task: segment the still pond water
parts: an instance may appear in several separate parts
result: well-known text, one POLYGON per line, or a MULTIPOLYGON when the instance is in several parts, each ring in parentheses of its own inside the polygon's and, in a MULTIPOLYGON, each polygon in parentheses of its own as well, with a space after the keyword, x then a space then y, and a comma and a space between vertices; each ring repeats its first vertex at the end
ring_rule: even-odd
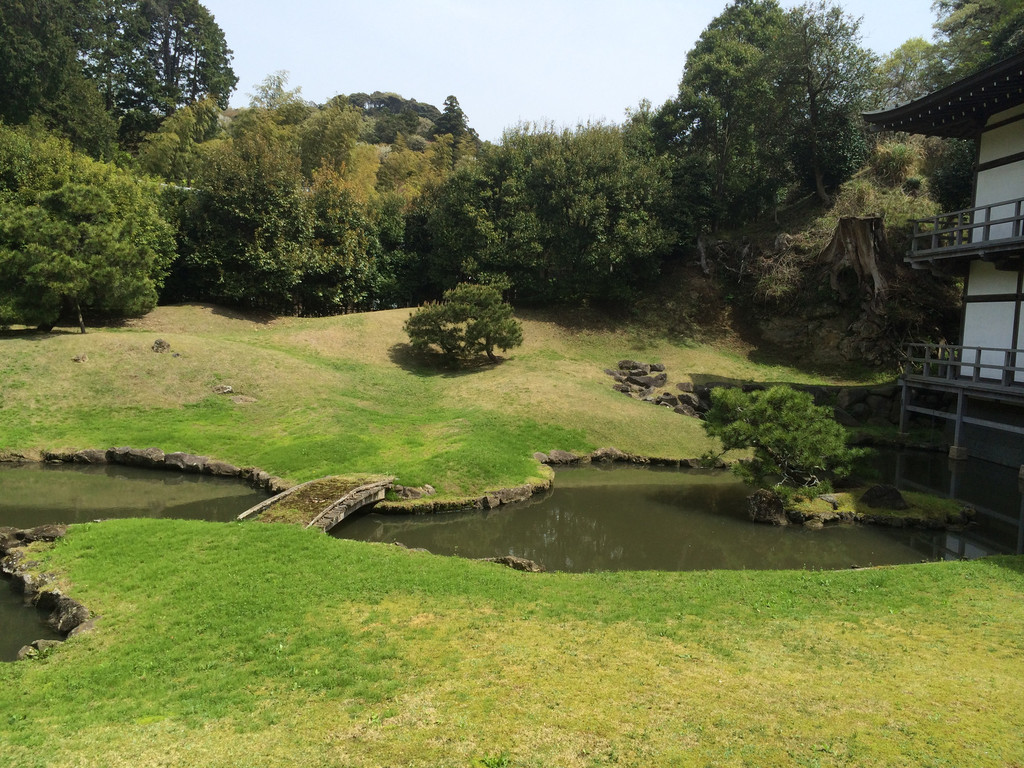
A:
MULTIPOLYGON (((625 466, 559 470, 553 491, 522 503, 491 510, 428 516, 387 516, 371 513, 344 522, 332 535, 366 541, 397 542, 438 553, 480 558, 512 554, 534 560, 551 570, 574 571, 658 569, 665 570, 806 568, 830 569, 1024 552, 1024 508, 1015 470, 982 462, 949 463, 942 454, 888 454, 877 459, 878 480, 967 499, 979 509, 979 524, 963 532, 899 530, 841 525, 817 531, 752 525, 745 516, 745 499, 750 489, 727 473, 690 470, 648 470, 625 466)), ((165 517, 227 521, 266 497, 236 480, 107 466, 32 465, 0 465, 0 526, 29 527, 50 522, 76 523, 111 517, 165 517)), ((22 606, 21 597, 0 585, 0 660, 11 659, 25 642, 48 636, 35 611, 22 606)))
POLYGON ((957 495, 971 499, 979 508, 979 524, 965 532, 927 531, 842 525, 812 531, 799 526, 781 528, 751 524, 746 513, 746 498, 751 489, 727 473, 696 470, 657 470, 618 465, 559 470, 553 491, 529 501, 488 511, 471 511, 434 516, 396 516, 373 513, 348 519, 331 532, 335 536, 367 541, 396 542, 437 553, 475 558, 512 554, 536 561, 550 570, 568 571, 629 570, 777 569, 788 568, 827 569, 896 564, 1021 551, 1021 504, 1015 471, 983 462, 963 463, 953 475, 950 463, 942 454, 880 455, 872 469, 883 480, 914 489, 925 488, 949 496, 952 482, 957 495))
MULTIPOLYGON (((82 523, 102 518, 157 517, 228 521, 267 496, 234 479, 209 477, 172 472, 126 468, 112 465, 98 466, 30 464, 20 465, 0 465, 0 526, 27 528, 47 523, 82 523)), ((25 607, 20 596, 0 582, 0 661, 13 659, 22 646, 35 639, 54 639, 59 636, 41 623, 42 615, 34 609, 25 607)))

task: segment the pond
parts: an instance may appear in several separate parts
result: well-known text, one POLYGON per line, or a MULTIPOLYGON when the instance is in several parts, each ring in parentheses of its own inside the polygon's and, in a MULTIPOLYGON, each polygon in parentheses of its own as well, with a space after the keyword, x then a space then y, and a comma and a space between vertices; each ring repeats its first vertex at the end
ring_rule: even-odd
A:
MULTIPOLYGON (((94 465, 34 464, 0 464, 0 526, 27 528, 47 523, 80 523, 102 518, 153 517, 199 519, 214 521, 231 521, 241 512, 264 499, 266 495, 237 480, 164 471, 129 468, 113 465, 94 465)), ((36 639, 56 639, 58 635, 41 623, 43 616, 33 608, 25 607, 20 596, 0 582, 0 660, 12 660, 23 645, 36 639)))
POLYGON ((750 569, 838 569, 1022 551, 1024 527, 1015 470, 983 462, 951 463, 941 454, 899 454, 890 452, 879 455, 874 462, 880 481, 969 499, 979 507, 979 524, 965 531, 929 531, 845 525, 810 531, 799 526, 780 528, 752 524, 747 517, 745 499, 751 490, 729 474, 697 470, 657 470, 618 465, 558 470, 554 490, 528 501, 487 511, 471 511, 434 516, 397 516, 372 513, 347 520, 332 531, 333 536, 366 541, 395 542, 436 553, 474 558, 517 555, 558 571, 750 569))
MULTIPOLYGON (((747 520, 745 499, 751 490, 728 473, 697 470, 659 470, 617 465, 558 470, 554 490, 528 501, 491 510, 427 516, 365 514, 351 518, 335 529, 332 535, 366 541, 397 542, 443 554, 480 558, 514 554, 560 571, 746 569, 806 568, 832 569, 1024 552, 1024 507, 1015 470, 979 461, 950 462, 940 453, 887 453, 876 458, 877 480, 967 499, 979 509, 978 524, 964 531, 928 531, 842 526, 811 530, 754 525, 747 520)), ((0 465, 0 525, 25 528, 51 522, 75 523, 111 517, 165 517, 228 521, 266 497, 238 480, 114 466, 0 465)), ((20 647, 33 639, 56 636, 41 625, 37 611, 23 606, 19 595, 0 587, 0 660, 12 660, 20 647)))

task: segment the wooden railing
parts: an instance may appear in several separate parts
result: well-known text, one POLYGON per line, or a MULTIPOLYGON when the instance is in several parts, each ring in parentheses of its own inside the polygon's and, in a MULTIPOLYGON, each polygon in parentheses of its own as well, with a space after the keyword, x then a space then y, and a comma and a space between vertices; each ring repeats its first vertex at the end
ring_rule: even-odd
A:
POLYGON ((904 380, 918 384, 935 385, 945 389, 954 388, 975 388, 990 391, 1007 390, 1024 397, 1024 364, 1024 350, 989 347, 971 347, 959 345, 916 343, 907 346, 904 367, 904 380))
POLYGON ((983 251, 994 245, 1006 246, 1024 241, 1024 199, 1017 199, 943 214, 925 219, 915 220, 911 250, 909 256, 911 260, 921 258, 943 258, 976 251, 983 251))

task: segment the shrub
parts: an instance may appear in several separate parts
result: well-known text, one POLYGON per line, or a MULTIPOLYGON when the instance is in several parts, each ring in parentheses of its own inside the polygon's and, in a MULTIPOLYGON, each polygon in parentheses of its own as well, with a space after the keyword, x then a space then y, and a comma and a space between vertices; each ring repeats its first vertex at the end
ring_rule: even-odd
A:
POLYGON ((812 395, 783 386, 777 386, 766 390, 747 393, 735 388, 718 388, 712 391, 712 406, 703 423, 707 434, 719 438, 724 450, 753 448, 754 454, 750 462, 738 465, 737 472, 749 482, 764 486, 770 478, 777 486, 830 488, 830 479, 849 475, 851 463, 859 453, 846 447, 844 430, 832 417, 830 408, 814 405, 812 395))
POLYGON ((512 307, 503 302, 498 289, 487 285, 460 284, 444 293, 442 302, 424 305, 407 320, 404 327, 414 351, 421 353, 439 352, 446 362, 459 365, 484 352, 492 363, 497 360, 493 349, 498 348, 504 351, 522 344, 522 325, 512 316, 512 307))
POLYGON ((877 178, 893 187, 900 186, 911 176, 921 160, 921 152, 919 146, 910 142, 892 141, 879 144, 869 159, 869 163, 877 178))

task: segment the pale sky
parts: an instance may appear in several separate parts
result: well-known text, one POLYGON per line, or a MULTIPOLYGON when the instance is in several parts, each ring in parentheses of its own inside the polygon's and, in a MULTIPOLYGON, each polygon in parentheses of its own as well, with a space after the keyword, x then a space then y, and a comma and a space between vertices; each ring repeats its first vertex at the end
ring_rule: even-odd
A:
MULTIPOLYGON (((445 98, 453 93, 482 139, 498 142, 504 129, 525 122, 571 127, 590 121, 622 122, 626 111, 648 98, 656 108, 675 95, 687 54, 707 24, 727 6, 726 0, 520 0, 511 3, 482 0, 367 0, 356 2, 323 0, 202 0, 224 31, 239 81, 231 105, 246 106, 257 83, 280 69, 289 72, 289 88, 300 87, 304 98, 321 104, 338 93, 385 91, 442 107, 445 98)), ((914 36, 932 40, 932 0, 846 0, 840 3, 851 16, 862 17, 863 44, 879 54, 885 54, 914 36)), ((783 0, 785 8, 799 3, 783 0)))

